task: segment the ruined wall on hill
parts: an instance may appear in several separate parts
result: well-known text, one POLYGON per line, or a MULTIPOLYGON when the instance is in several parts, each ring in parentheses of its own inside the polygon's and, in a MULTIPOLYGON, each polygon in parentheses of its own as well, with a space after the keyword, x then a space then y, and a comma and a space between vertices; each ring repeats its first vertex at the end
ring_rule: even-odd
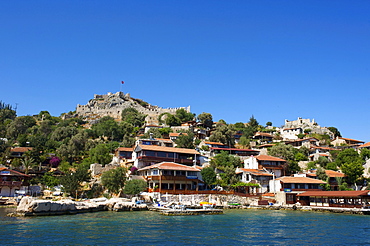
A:
POLYGON ((104 116, 109 116, 117 120, 121 120, 121 114, 124 109, 129 108, 134 108, 143 114, 147 115, 146 120, 146 124, 152 124, 159 125, 158 116, 163 113, 168 113, 175 114, 178 109, 182 108, 189 112, 190 112, 190 106, 186 107, 170 108, 164 108, 152 105, 149 104, 139 99, 131 98, 129 93, 125 94, 122 92, 115 93, 109 93, 105 95, 94 95, 94 98, 90 100, 86 105, 82 105, 78 104, 76 108, 76 112, 77 116, 82 116, 86 121, 93 122, 104 116))

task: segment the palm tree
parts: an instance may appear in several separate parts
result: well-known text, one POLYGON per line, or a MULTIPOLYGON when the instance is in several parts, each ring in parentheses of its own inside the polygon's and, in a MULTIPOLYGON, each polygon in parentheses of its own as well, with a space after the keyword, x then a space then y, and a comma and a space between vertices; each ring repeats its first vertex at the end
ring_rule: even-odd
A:
POLYGON ((28 174, 30 167, 32 170, 32 168, 35 164, 34 159, 31 157, 26 156, 21 162, 24 167, 25 173, 26 174, 28 174))

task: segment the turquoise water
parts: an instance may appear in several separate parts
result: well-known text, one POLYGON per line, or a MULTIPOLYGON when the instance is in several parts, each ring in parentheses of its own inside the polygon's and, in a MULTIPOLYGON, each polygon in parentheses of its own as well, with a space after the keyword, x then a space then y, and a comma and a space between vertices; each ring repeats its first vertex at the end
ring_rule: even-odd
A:
POLYGON ((370 216, 350 215, 293 211, 247 210, 226 210, 224 215, 178 216, 163 216, 153 212, 103 212, 61 216, 14 218, 4 216, 9 210, 0 209, 1 245, 87 245, 351 245, 370 245, 370 216))

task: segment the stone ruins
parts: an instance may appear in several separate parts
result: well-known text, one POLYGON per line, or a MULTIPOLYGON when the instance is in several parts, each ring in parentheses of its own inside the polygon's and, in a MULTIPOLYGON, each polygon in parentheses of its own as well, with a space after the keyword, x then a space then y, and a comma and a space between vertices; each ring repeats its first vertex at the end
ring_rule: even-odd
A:
POLYGON ((96 121, 100 118, 105 116, 109 116, 117 120, 121 120, 121 114, 123 109, 130 108, 134 108, 143 114, 147 115, 145 120, 147 125, 159 125, 158 118, 162 113, 166 113, 175 114, 178 109, 184 109, 188 112, 190 112, 190 106, 186 107, 170 108, 163 108, 149 104, 140 99, 136 99, 131 97, 129 93, 125 94, 123 92, 111 93, 110 92, 105 95, 99 95, 95 94, 93 99, 89 100, 89 101, 86 105, 82 105, 78 104, 76 108, 76 112, 77 116, 81 116, 90 123, 94 123, 96 121))

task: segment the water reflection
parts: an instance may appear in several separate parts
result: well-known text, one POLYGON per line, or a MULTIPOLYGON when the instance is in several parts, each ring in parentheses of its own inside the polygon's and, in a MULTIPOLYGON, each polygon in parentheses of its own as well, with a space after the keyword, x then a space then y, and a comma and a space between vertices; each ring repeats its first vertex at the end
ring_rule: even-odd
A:
MULTIPOLYGON (((362 216, 304 212, 296 211, 270 211, 248 210, 226 210, 224 215, 178 216, 163 216, 153 212, 104 212, 47 217, 17 218, 2 217, 0 224, 3 235, 7 235, 4 244, 55 245, 69 245, 73 244, 82 245, 132 245, 136 244, 145 245, 153 245, 157 244, 166 245, 244 245, 248 244, 291 245, 301 244, 308 245, 338 244, 342 245, 351 243, 364 244, 370 243, 368 237, 370 230, 370 216, 362 216)), ((0 214, 5 214, 3 209, 0 214)))

